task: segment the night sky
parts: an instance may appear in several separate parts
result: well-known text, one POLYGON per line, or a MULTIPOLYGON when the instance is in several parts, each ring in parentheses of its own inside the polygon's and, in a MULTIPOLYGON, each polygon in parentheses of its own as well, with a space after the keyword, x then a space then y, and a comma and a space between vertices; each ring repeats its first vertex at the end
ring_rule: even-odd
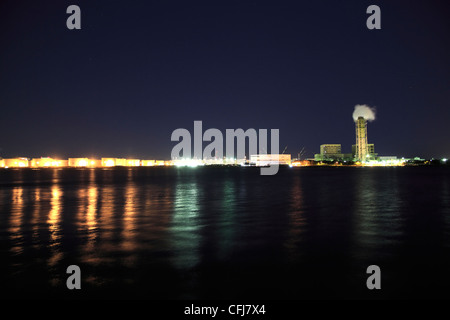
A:
POLYGON ((135 157, 143 159, 170 159, 170 152, 175 143, 170 140, 173 129, 185 128, 193 133, 193 120, 203 120, 203 128, 234 129, 280 129, 280 148, 295 157, 302 148, 306 149, 305 157, 312 157, 323 143, 341 143, 343 152, 349 153, 356 137, 352 114, 355 104, 367 104, 377 109, 376 120, 368 124, 368 138, 379 155, 432 158, 450 157, 450 5, 448 1, 273 1, 218 0, 202 1, 102 1, 35 1, 1 0, 0 5, 0 157, 26 156, 31 157, 135 157), (381 7, 381 30, 368 30, 366 8, 373 3, 381 7), (68 30, 66 7, 76 3, 81 9, 81 30, 68 30))

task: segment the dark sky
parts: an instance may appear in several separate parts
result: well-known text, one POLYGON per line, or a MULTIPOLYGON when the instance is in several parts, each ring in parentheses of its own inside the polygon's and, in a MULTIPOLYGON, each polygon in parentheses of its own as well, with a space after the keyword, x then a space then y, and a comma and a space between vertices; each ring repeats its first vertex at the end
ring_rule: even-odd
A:
POLYGON ((350 152, 356 136, 351 112, 357 103, 376 107, 378 119, 368 124, 368 138, 380 155, 450 157, 450 6, 448 1, 298 1, 235 1, 231 0, 195 1, 102 1, 38 1, 2 0, 0 6, 0 157, 26 156, 37 157, 107 156, 169 159, 174 142, 169 141, 172 131, 184 127, 193 132, 193 120, 202 120, 204 128, 280 129, 280 148, 294 156, 304 147, 308 158, 319 152, 319 145, 325 143, 342 143, 343 152, 350 152), (66 9, 71 3, 81 7, 81 30, 68 30, 66 9), (368 30, 366 9, 371 3, 381 7, 381 30, 368 30))

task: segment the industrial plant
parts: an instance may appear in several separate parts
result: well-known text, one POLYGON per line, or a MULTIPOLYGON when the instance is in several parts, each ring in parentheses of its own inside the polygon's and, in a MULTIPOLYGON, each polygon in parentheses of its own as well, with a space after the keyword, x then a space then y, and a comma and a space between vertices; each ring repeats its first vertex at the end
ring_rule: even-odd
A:
POLYGON ((376 153, 374 144, 368 142, 367 125, 368 121, 371 121, 375 120, 375 110, 366 105, 356 105, 353 114, 353 118, 355 125, 355 144, 352 145, 351 153, 342 153, 342 148, 341 144, 324 144, 320 145, 320 153, 314 155, 314 161, 320 164, 349 164, 365 166, 393 166, 404 165, 407 161, 407 159, 399 159, 395 156, 380 156, 376 153))
MULTIPOLYGON (((207 165, 229 165, 252 166, 264 166, 277 165, 295 167, 318 165, 345 165, 368 166, 400 166, 408 164, 422 164, 437 163, 433 159, 429 161, 418 158, 410 159, 398 158, 394 156, 378 156, 373 143, 369 143, 367 129, 367 122, 375 120, 375 110, 366 105, 356 105, 353 114, 353 118, 355 125, 355 143, 351 148, 351 153, 342 153, 342 144, 320 144, 320 153, 314 155, 314 159, 291 159, 291 154, 284 154, 285 149, 282 154, 251 154, 249 158, 240 159, 228 158, 195 159, 147 160, 119 158, 103 158, 99 159, 81 158, 70 158, 65 160, 48 157, 34 158, 20 157, 4 159, 0 157, 0 168, 61 168, 65 167, 84 168, 134 167, 167 166, 184 166, 193 167, 207 165)), ((446 163, 448 159, 442 159, 441 163, 446 163)))
POLYGON ((123 167, 154 166, 170 166, 175 164, 172 161, 156 160, 124 159, 126 158, 103 158, 99 159, 85 158, 70 158, 66 160, 56 159, 49 157, 34 158, 30 160, 25 157, 17 157, 19 158, 0 159, 0 168, 62 168, 66 167, 83 168, 94 168, 123 167))

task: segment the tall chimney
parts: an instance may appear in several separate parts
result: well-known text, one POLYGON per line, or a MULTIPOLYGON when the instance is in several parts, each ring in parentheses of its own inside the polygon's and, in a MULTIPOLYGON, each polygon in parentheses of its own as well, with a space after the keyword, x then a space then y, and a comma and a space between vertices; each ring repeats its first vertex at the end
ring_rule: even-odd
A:
POLYGON ((367 127, 367 122, 364 118, 360 116, 357 120, 356 123, 356 160, 361 161, 366 161, 367 159, 368 152, 367 127))

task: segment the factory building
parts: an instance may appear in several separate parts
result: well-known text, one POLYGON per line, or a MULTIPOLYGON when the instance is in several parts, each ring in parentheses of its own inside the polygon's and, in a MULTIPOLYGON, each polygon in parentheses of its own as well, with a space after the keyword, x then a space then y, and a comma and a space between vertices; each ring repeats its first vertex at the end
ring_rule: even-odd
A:
POLYGON ((291 163, 291 155, 289 154, 260 154, 256 155, 251 155, 250 158, 250 162, 251 164, 255 164, 257 166, 278 165, 290 165, 291 163))
POLYGON ((7 168, 17 168, 28 167, 29 165, 29 163, 28 158, 20 157, 16 158, 2 159, 2 167, 7 168))
POLYGON ((126 166, 130 166, 132 167, 136 166, 140 166, 140 160, 138 159, 126 159, 126 166))
POLYGON ((141 166, 169 166, 174 165, 174 163, 173 161, 157 160, 141 160, 140 163, 141 166))
POLYGON ((104 167, 124 166, 128 165, 126 159, 122 158, 102 158, 101 161, 101 166, 104 167))
POLYGON ((29 166, 33 168, 52 167, 67 167, 68 165, 68 160, 52 159, 54 158, 46 157, 43 157, 39 158, 34 158, 30 161, 29 166))
POLYGON ((321 145, 320 146, 320 154, 315 154, 314 159, 316 161, 330 161, 345 160, 349 160, 349 162, 352 158, 352 154, 343 154, 342 151, 341 144, 323 144, 321 145))
POLYGON ((97 167, 101 166, 100 160, 85 158, 69 158, 68 161, 68 166, 71 167, 89 167, 94 168, 92 167, 97 167))
POLYGON ((341 154, 341 144, 324 144, 320 145, 320 154, 323 155, 328 155, 326 154, 332 155, 337 154, 341 154))
POLYGON ((141 166, 155 166, 156 162, 155 160, 142 160, 141 162, 141 166))

